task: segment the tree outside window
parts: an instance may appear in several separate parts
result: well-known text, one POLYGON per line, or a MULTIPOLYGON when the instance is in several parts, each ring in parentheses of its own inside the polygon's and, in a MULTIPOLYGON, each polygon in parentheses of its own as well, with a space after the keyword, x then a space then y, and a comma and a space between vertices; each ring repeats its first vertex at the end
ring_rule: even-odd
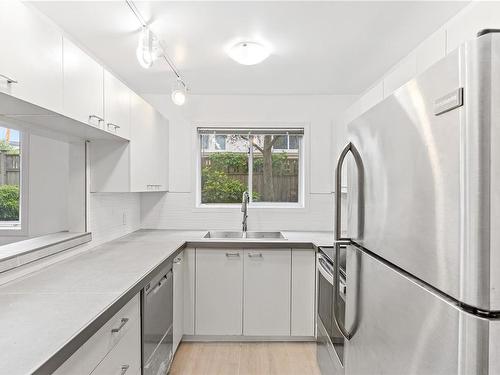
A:
POLYGON ((222 152, 203 140, 206 134, 200 134, 201 156, 201 204, 214 204, 241 203, 243 191, 251 192, 251 201, 263 203, 299 203, 300 171, 300 135, 289 136, 286 132, 282 134, 251 134, 250 129, 247 134, 224 134, 225 148, 222 152))

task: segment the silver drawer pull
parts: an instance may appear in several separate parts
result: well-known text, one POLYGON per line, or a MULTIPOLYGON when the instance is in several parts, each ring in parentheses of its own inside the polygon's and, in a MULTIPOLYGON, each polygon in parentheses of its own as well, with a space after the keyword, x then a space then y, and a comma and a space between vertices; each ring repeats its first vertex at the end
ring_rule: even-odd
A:
POLYGON ((122 318, 119 326, 120 327, 114 328, 110 331, 113 333, 118 333, 126 324, 129 320, 129 318, 122 318))
POLYGON ((182 262, 182 258, 178 257, 176 258, 174 258, 173 262, 174 264, 178 264, 182 262))
POLYGON ((116 130, 121 128, 120 126, 112 123, 107 123, 107 125, 108 131, 110 127, 113 127, 113 129, 116 133, 116 130))
POLYGON ((18 82, 18 81, 8 77, 8 76, 1 74, 0 73, 0 77, 4 79, 5 79, 8 84, 17 84, 18 82))
POLYGON ((226 252, 226 257, 230 258, 231 257, 240 257, 240 253, 236 252, 226 252))
POLYGON ((253 258, 263 258, 263 257, 262 253, 248 253, 248 257, 253 258))
POLYGON ((128 370, 130 367, 130 365, 122 365, 121 367, 121 371, 120 375, 124 375, 128 370))
POLYGON ((92 114, 93 115, 89 115, 88 119, 89 121, 93 119, 97 119, 98 121, 98 123, 103 122, 104 122, 104 119, 102 117, 92 114))

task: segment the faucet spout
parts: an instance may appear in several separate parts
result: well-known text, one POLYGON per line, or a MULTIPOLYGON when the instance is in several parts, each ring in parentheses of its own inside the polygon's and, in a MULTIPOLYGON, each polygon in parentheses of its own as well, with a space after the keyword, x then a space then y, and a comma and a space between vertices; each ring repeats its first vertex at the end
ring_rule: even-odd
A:
POLYGON ((242 203, 241 212, 243 212, 242 227, 242 231, 245 235, 246 234, 247 230, 248 208, 249 201, 250 199, 249 194, 246 190, 243 194, 242 199, 242 203))

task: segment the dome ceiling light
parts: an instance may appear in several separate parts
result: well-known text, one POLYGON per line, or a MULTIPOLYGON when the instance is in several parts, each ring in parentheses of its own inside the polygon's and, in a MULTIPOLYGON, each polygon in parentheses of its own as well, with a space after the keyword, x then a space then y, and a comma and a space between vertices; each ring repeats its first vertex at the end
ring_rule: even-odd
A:
POLYGON ((232 46, 227 52, 229 56, 235 61, 243 65, 255 65, 263 61, 270 56, 270 50, 260 43, 249 41, 244 42, 240 42, 232 46))

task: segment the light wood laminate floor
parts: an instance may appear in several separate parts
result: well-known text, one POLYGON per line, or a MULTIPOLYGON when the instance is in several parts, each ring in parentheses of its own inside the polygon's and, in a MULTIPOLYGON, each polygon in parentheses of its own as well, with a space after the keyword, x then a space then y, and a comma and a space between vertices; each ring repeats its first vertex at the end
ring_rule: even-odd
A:
POLYGON ((321 375, 316 360, 316 343, 207 343, 194 343, 184 342, 178 348, 169 375, 321 375))

